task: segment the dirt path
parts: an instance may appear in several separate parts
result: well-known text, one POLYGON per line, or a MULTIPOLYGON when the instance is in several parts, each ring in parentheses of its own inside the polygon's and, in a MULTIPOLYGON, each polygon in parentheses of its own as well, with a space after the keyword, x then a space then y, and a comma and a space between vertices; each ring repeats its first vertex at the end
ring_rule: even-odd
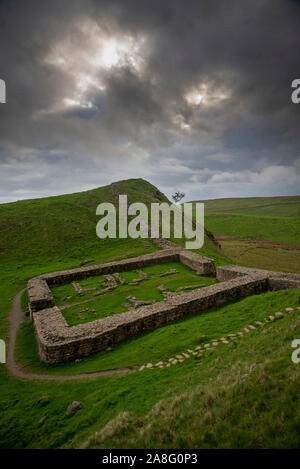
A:
POLYGON ((17 332, 22 322, 28 321, 21 307, 21 297, 25 289, 22 289, 15 297, 13 301, 12 307, 9 313, 9 342, 7 358, 7 366, 10 373, 14 376, 21 378, 41 380, 51 380, 55 381, 64 380, 73 380, 87 378, 95 378, 103 376, 120 374, 124 374, 129 372, 136 371, 137 367, 130 369, 129 368, 115 369, 103 371, 73 375, 56 375, 38 374, 31 372, 31 370, 18 366, 14 359, 14 352, 17 332))

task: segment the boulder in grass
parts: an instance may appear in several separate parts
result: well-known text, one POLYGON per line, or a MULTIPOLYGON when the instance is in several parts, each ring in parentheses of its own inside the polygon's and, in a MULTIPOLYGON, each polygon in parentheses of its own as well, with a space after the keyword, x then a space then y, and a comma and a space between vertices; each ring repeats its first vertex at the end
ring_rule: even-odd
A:
POLYGON ((294 311, 294 308, 290 307, 288 307, 284 309, 288 312, 294 311))
POLYGON ((77 411, 78 411, 82 408, 82 404, 78 401, 73 401, 68 407, 66 411, 66 415, 67 417, 71 417, 77 413, 77 411))
POLYGON ((275 316, 276 318, 280 318, 284 317, 284 314, 281 312, 275 312, 275 316))

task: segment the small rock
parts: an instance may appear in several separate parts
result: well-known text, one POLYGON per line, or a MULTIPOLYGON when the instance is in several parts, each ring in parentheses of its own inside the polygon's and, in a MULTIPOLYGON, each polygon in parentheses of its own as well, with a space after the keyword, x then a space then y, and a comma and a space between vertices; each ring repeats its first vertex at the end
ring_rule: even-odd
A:
POLYGON ((68 407, 66 411, 66 415, 67 417, 71 417, 76 414, 76 412, 80 410, 82 408, 82 404, 78 401, 73 401, 68 407))
POLYGON ((202 342, 203 341, 206 339, 206 335, 203 335, 199 337, 198 341, 202 342))
POLYGON ((49 397, 45 395, 44 395, 40 397, 39 397, 37 401, 38 404, 46 405, 49 401, 49 397))
POLYGON ((49 415, 46 415, 39 420, 39 425, 43 425, 49 418, 49 415))
POLYGON ((275 316, 276 318, 280 318, 284 317, 284 314, 281 312, 275 312, 275 316))
POLYGON ((143 370, 145 367, 145 365, 142 365, 139 369, 139 371, 143 371, 143 370))
POLYGON ((157 366, 161 367, 163 364, 163 362, 162 361, 158 362, 155 366, 157 366))
POLYGON ((294 308, 290 307, 288 307, 284 309, 288 312, 293 311, 294 311, 294 308))
POLYGON ((256 330, 256 327, 252 325, 249 325, 248 328, 252 330, 256 330))
POLYGON ((153 366, 153 364, 151 363, 149 363, 145 366, 148 368, 152 368, 153 366))
POLYGON ((250 331, 248 328, 244 328, 243 331, 247 333, 251 332, 250 331))
POLYGON ((87 259, 82 261, 81 261, 79 265, 82 266, 95 261, 93 260, 95 259, 87 259))
POLYGON ((208 349, 210 346, 209 342, 208 344, 206 344, 205 343, 204 348, 208 349))
POLYGON ((243 332, 239 332, 237 333, 239 336, 243 336, 244 335, 243 332))
POLYGON ((260 321, 256 321, 256 324, 260 326, 264 326, 264 324, 260 321))
POLYGON ((275 318, 273 315, 270 315, 269 318, 272 322, 275 318))

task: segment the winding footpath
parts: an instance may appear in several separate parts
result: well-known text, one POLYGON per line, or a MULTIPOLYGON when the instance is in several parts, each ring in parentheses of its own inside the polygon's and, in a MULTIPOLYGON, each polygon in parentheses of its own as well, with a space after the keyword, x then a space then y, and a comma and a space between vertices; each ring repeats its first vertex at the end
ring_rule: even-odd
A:
POLYGON ((89 373, 70 375, 51 375, 34 373, 29 369, 20 367, 14 360, 14 352, 16 340, 16 336, 19 328, 22 323, 28 321, 21 307, 21 297, 25 289, 24 287, 14 298, 12 307, 9 313, 9 342, 7 358, 7 367, 12 376, 34 380, 50 380, 54 381, 67 380, 73 380, 91 378, 95 378, 110 375, 120 375, 135 371, 139 367, 133 368, 129 368, 115 369, 89 373))

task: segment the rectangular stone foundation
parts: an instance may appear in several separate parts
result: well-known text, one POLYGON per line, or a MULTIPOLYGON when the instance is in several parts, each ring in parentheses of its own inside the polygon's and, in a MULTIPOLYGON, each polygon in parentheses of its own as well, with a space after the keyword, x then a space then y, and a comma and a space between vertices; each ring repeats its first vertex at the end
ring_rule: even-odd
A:
POLYGON ((49 286, 63 284, 95 275, 115 273, 121 271, 140 269, 146 266, 162 263, 179 261, 202 274, 215 274, 214 261, 183 249, 177 249, 168 249, 138 257, 104 264, 68 270, 39 276, 29 281, 28 288, 30 303, 41 359, 48 363, 60 363, 74 360, 105 349, 141 332, 173 322, 210 308, 234 301, 241 298, 271 290, 300 287, 300 275, 277 272, 234 266, 224 266, 217 269, 217 278, 221 283, 182 294, 173 296, 164 301, 83 324, 69 327, 58 307, 53 307, 54 302, 49 286))
POLYGON ((49 363, 58 363, 68 361, 87 356, 95 352, 100 351, 129 337, 152 328, 167 324, 215 306, 221 305, 251 295, 260 293, 269 290, 268 278, 262 276, 254 278, 246 276, 241 278, 204 288, 152 305, 142 307, 138 309, 80 325, 69 327, 57 307, 34 313, 34 321, 41 359, 49 363))

